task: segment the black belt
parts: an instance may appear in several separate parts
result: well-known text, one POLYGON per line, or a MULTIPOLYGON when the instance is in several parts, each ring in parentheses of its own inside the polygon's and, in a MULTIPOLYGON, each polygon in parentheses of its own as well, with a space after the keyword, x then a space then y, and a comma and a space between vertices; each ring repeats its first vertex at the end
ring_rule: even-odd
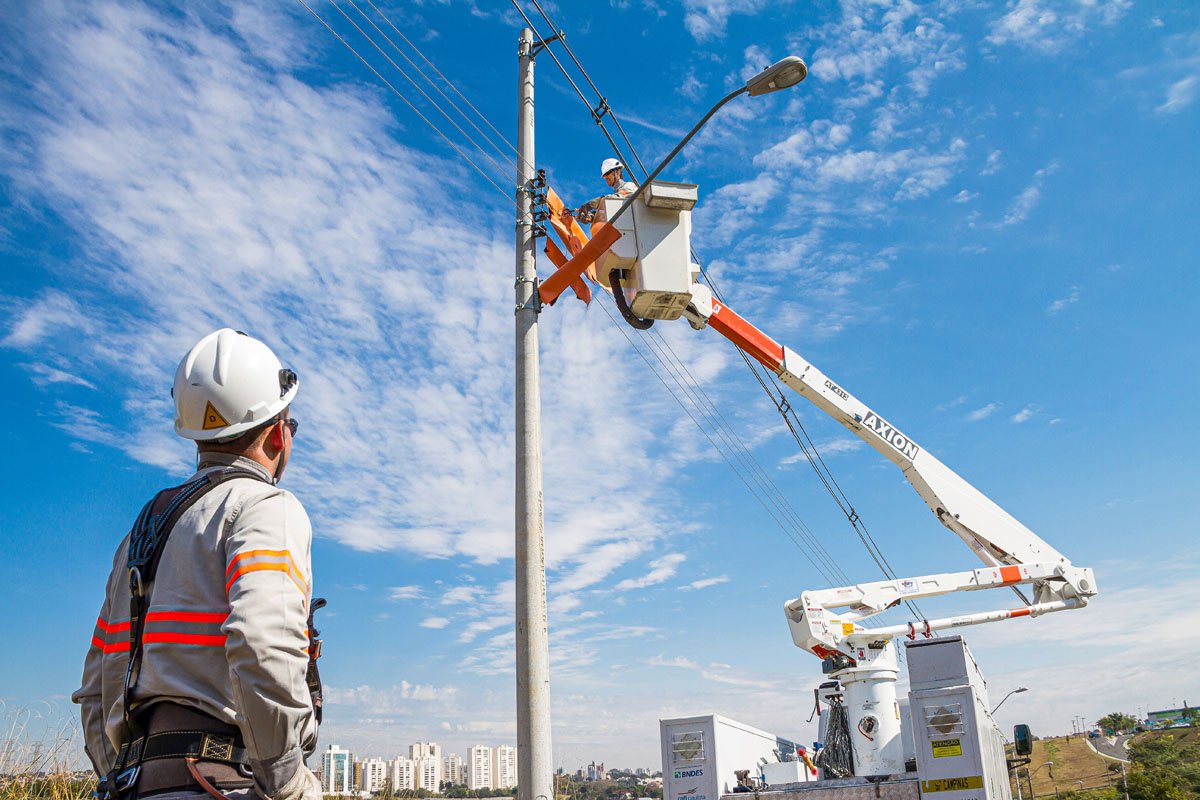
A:
POLYGON ((253 786, 249 763, 249 753, 242 740, 239 729, 195 709, 164 701, 150 709, 146 727, 149 732, 128 745, 128 757, 123 763, 134 764, 123 782, 130 788, 136 785, 138 795, 143 797, 170 791, 201 789, 188 770, 186 759, 195 759, 196 767, 206 780, 219 789, 247 788, 253 786))
POLYGON ((239 746, 235 737, 222 735, 201 731, 168 731, 150 735, 142 741, 141 762, 159 759, 192 757, 202 761, 226 763, 233 766, 249 764, 248 751, 244 746, 239 746))

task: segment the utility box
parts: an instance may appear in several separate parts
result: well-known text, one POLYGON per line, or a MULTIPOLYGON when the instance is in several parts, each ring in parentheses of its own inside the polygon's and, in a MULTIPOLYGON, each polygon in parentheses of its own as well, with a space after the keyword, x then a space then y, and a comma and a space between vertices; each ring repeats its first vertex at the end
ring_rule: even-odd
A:
MULTIPOLYGON (((795 756, 796 748, 793 742, 761 730, 718 715, 659 720, 663 769, 663 800, 718 800, 722 795, 733 793, 738 784, 735 771, 748 770, 750 777, 761 777, 763 765, 782 761, 788 755, 795 756)), ((808 780, 807 771, 800 769, 798 780, 808 780)), ((792 773, 785 769, 781 776, 791 777, 792 773)))
MULTIPOLYGON (((625 270, 626 276, 622 282, 626 300, 632 312, 643 319, 670 320, 679 318, 691 300, 694 274, 690 255, 691 211, 698 198, 697 185, 654 181, 614 224, 623 237, 596 261, 598 278, 607 286, 609 273, 615 269, 625 270)), ((596 220, 605 221, 614 217, 625 199, 613 196, 604 198, 596 220)))
POLYGON ((911 724, 922 795, 940 800, 1011 800, 1003 735, 991 718, 985 683, 963 639, 956 636, 909 643, 906 649, 910 682, 909 703, 911 724))

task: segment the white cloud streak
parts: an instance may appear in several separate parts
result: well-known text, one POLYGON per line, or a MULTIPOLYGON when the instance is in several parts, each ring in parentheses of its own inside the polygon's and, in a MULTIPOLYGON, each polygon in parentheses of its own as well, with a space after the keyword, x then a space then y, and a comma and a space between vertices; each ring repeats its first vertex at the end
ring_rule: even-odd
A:
POLYGON ((971 422, 977 422, 985 419, 992 415, 995 411, 999 409, 1000 403, 992 402, 974 410, 967 414, 966 419, 971 422))

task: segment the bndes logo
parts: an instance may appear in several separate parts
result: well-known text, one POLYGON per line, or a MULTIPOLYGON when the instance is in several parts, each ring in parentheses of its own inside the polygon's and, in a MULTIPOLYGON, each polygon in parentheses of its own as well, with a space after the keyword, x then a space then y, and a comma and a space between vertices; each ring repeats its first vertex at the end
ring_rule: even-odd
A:
POLYGON ((679 779, 695 777, 703 777, 703 769, 699 768, 695 769, 683 770, 678 770, 674 772, 674 778, 679 779))
POLYGON ((871 411, 868 411, 862 423, 865 427, 870 429, 907 458, 911 460, 915 458, 919 452, 919 447, 891 425, 871 411))

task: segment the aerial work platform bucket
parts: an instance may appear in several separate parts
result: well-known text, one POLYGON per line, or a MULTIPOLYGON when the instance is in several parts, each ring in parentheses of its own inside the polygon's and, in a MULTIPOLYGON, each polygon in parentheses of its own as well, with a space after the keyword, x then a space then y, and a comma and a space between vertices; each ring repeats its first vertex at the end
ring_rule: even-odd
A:
MULTIPOLYGON (((614 224, 621 237, 597 261, 597 274, 601 283, 608 286, 610 272, 623 269, 622 285, 628 305, 634 314, 644 319, 671 320, 678 319, 692 300, 692 286, 699 272, 690 257, 691 211, 697 200, 697 185, 656 181, 647 186, 644 192, 614 224)), ((613 217, 624 202, 624 197, 606 197, 597 213, 597 222, 606 222, 613 217)))

